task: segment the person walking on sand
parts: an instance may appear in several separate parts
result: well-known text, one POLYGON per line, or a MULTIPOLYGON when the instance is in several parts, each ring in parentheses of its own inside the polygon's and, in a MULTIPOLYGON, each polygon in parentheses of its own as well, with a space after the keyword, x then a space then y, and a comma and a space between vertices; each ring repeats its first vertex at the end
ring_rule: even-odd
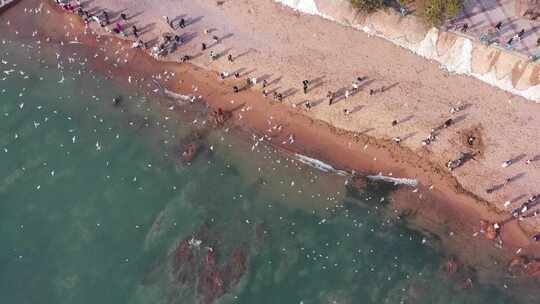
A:
POLYGON ((346 90, 345 93, 345 99, 348 99, 350 95, 350 91, 348 90, 346 90))
POLYGON ((523 40, 522 39, 525 33, 525 29, 522 29, 519 33, 518 31, 517 37, 519 40, 523 40))
POLYGON ((120 16, 122 20, 127 21, 128 19, 127 14, 123 13, 121 13, 120 16))
POLYGON ((228 54, 228 57, 227 58, 229 63, 233 63, 234 62, 233 55, 232 54, 228 54))
POLYGON ((182 17, 179 23, 179 27, 181 28, 185 28, 185 19, 183 18, 182 17))
POLYGON ((262 82, 262 87, 263 89, 266 88, 268 84, 266 79, 265 78, 262 82))
POLYGON ((207 47, 206 43, 201 43, 201 47, 202 51, 204 51, 208 48, 207 47))
POLYGON ((332 91, 328 91, 327 95, 325 96, 328 98, 328 102, 329 106, 332 105, 334 98, 334 93, 332 91))
POLYGON ((506 46, 508 48, 512 47, 512 42, 513 44, 514 37, 512 37, 507 41, 506 46))
POLYGON ((167 25, 172 29, 174 30, 174 28, 173 24, 168 16, 163 16, 167 25))
POLYGON ((462 27, 461 32, 466 33, 468 29, 469 26, 468 23, 464 23, 462 27))
POLYGON ((139 36, 137 27, 134 25, 132 27, 132 31, 135 38, 138 38, 139 36))
POLYGON ((496 31, 500 31, 502 27, 502 23, 500 20, 494 27, 496 31))

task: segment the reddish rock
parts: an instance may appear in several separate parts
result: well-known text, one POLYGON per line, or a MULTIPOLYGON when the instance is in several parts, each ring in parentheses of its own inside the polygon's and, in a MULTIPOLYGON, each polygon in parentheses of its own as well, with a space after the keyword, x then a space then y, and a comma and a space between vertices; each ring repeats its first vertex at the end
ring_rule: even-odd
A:
POLYGON ((182 160, 185 162, 190 162, 195 158, 199 148, 198 144, 197 144, 193 142, 187 145, 182 153, 182 160))
POLYGON ((457 260, 455 258, 451 257, 446 262, 445 267, 445 271, 449 274, 453 274, 457 272, 459 267, 457 260))

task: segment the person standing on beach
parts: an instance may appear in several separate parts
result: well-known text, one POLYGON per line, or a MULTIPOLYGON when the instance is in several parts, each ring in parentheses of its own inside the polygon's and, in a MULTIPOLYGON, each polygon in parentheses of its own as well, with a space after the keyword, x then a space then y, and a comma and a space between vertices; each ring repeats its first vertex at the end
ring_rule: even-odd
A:
POLYGON ((202 43, 201 46, 202 51, 204 51, 208 48, 207 47, 206 43, 202 43))
POLYGON ((307 80, 303 80, 302 82, 303 86, 303 90, 304 94, 307 94, 308 90, 309 81, 307 80))
POLYGON ((494 26, 495 30, 500 31, 502 27, 502 22, 500 21, 494 26))
POLYGON ((184 28, 185 26, 185 19, 183 18, 182 17, 179 23, 180 28, 184 28))
POLYGON ((466 33, 468 29, 469 26, 468 23, 464 23, 462 27, 461 32, 466 33))
POLYGON ((110 23, 110 21, 108 13, 105 11, 103 11, 102 15, 105 22, 105 25, 109 25, 110 23))
POLYGON ((508 48, 510 48, 512 45, 514 38, 515 37, 512 37, 507 41, 506 46, 508 48))
POLYGON ((359 87, 359 86, 358 82, 354 81, 352 83, 352 91, 354 92, 358 91, 359 87))
POLYGON ((135 38, 138 38, 139 36, 137 27, 134 25, 132 27, 132 31, 135 38))
POLYGON ((122 25, 120 23, 116 23, 115 32, 118 34, 123 33, 124 30, 122 25))
POLYGON ((227 58, 229 63, 233 63, 234 61, 232 54, 228 54, 228 57, 227 58))

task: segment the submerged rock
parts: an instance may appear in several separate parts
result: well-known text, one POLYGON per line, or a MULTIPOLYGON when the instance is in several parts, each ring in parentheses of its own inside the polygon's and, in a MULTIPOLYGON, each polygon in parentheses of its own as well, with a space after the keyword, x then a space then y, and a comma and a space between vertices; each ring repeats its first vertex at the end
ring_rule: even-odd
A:
POLYGON ((247 271, 248 255, 251 249, 249 242, 242 242, 238 245, 230 247, 223 243, 219 233, 214 231, 207 225, 203 225, 197 232, 181 241, 174 251, 170 258, 170 264, 171 266, 169 275, 173 288, 188 288, 195 291, 195 296, 198 303, 210 304, 215 302, 224 295, 232 290, 240 281, 247 271), (199 246, 193 246, 196 242, 199 246))
POLYGON ((194 142, 187 144, 182 153, 182 160, 187 163, 192 162, 193 160, 196 156, 199 149, 199 145, 196 143, 194 142))

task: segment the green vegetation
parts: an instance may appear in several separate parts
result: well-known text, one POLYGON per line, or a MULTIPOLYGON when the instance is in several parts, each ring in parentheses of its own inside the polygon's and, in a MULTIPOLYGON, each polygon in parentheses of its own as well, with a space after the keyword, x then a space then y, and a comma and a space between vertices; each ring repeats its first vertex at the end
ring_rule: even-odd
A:
POLYGON ((463 0, 416 0, 416 7, 418 16, 422 18, 427 24, 438 27, 442 25, 445 21, 456 16, 459 13, 463 6, 463 0))
POLYGON ((352 6, 361 11, 367 13, 371 13, 384 7, 394 6, 411 7, 415 10, 417 15, 425 21, 429 25, 439 27, 447 20, 456 16, 460 11, 462 9, 464 0, 350 0, 352 6))
POLYGON ((357 9, 363 12, 370 13, 375 11, 385 6, 384 0, 350 0, 351 4, 357 9))

